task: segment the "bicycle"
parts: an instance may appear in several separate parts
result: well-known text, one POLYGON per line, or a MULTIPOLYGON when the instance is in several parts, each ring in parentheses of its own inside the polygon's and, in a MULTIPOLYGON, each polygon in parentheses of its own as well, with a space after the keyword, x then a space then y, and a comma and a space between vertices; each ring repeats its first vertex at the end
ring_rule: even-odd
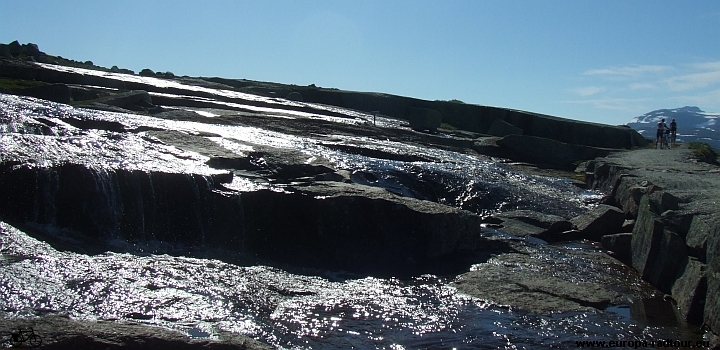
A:
POLYGON ((670 145, 669 142, 670 138, 670 134, 669 130, 665 132, 664 132, 661 140, 661 144, 660 148, 670 149, 670 145))
POLYGON ((42 343, 41 337, 37 335, 32 327, 29 327, 25 329, 19 328, 11 333, 9 337, 5 337, 0 343, 0 344, 4 344, 8 343, 12 345, 28 342, 31 347, 39 347, 42 343))

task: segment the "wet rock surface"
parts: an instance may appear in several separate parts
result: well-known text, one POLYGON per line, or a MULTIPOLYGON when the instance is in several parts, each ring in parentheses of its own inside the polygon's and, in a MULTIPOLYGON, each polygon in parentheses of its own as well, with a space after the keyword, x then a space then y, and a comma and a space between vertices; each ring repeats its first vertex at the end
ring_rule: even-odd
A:
MULTIPOLYGON (((191 337, 193 326, 225 345, 223 334, 246 335, 277 347, 339 348, 480 344, 546 345, 546 339, 527 340, 544 321, 556 329, 553 344, 569 344, 579 337, 595 336, 609 339, 628 330, 620 318, 604 309, 657 294, 622 264, 589 246, 548 245, 545 241, 565 241, 580 238, 571 220, 590 210, 601 196, 577 187, 572 180, 517 171, 517 165, 494 157, 513 154, 496 141, 466 132, 429 134, 412 130, 406 120, 318 103, 312 91, 302 90, 302 100, 259 96, 232 89, 236 81, 146 77, 41 64, 2 61, 0 75, 70 85, 73 91, 106 91, 69 105, 28 97, 0 94, 0 199, 3 317, 41 323, 66 322, 51 315, 66 313, 74 320, 121 320, 176 329, 191 337), (510 335, 497 336, 497 323, 513 327, 510 335), (559 318, 537 320, 526 312, 544 315, 560 313, 559 318), (566 332, 564 322, 578 324, 577 333, 566 332), (592 327, 597 322, 611 325, 598 330, 592 327)), ((101 335, 73 338, 80 344, 130 344, 145 331, 122 328, 121 336, 101 335)), ((657 214, 677 218, 668 227, 691 226, 672 197, 659 197, 652 203, 678 212, 657 214)), ((159 333, 148 335, 146 344, 196 346, 159 333)), ((703 226, 694 223, 693 249, 700 251, 717 243, 702 236, 703 226)), ((521 125, 527 116, 508 111, 504 123, 521 125)), ((702 282, 688 277, 685 289, 701 290, 702 282)), ((582 124, 583 129, 613 133, 618 130, 582 124)), ((537 127, 535 137, 552 137, 551 130, 537 127)), ((392 110, 408 101, 400 99, 386 105, 392 110)), ((635 338, 647 335, 641 328, 631 328, 635 338)), ((664 328, 651 336, 675 332, 664 328)), ((442 104, 434 111, 447 116, 442 104)))
POLYGON ((460 290, 471 295, 515 308, 541 313, 551 313, 560 310, 586 311, 603 308, 616 303, 623 296, 633 295, 638 296, 648 292, 647 285, 618 282, 624 279, 628 268, 601 252, 568 253, 565 249, 551 246, 524 247, 520 244, 515 252, 494 255, 489 261, 473 266, 470 272, 460 275, 454 284, 460 290), (588 273, 585 268, 589 265, 594 269, 604 273, 588 273), (547 260, 543 258, 547 253, 556 259, 547 260))
MULTIPOLYGON (((93 321, 78 321, 62 315, 52 315, 46 317, 30 319, 0 319, 0 329, 6 330, 32 327, 36 335, 40 336, 42 343, 41 349, 123 349, 127 348, 140 349, 245 349, 249 350, 272 349, 272 347, 248 338, 229 333, 220 335, 219 340, 208 340, 200 338, 189 338, 185 334, 159 327, 154 327, 126 321, 122 322, 101 320, 93 321)), ((203 335, 199 330, 196 334, 203 335)))

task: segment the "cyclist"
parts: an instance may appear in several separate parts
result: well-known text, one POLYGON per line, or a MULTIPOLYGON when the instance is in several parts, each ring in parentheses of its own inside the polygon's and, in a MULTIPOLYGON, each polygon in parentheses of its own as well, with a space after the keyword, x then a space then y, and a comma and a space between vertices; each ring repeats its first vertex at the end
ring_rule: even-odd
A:
POLYGON ((673 146, 676 142, 677 123, 676 122, 674 118, 673 118, 670 124, 670 131, 672 144, 673 146))

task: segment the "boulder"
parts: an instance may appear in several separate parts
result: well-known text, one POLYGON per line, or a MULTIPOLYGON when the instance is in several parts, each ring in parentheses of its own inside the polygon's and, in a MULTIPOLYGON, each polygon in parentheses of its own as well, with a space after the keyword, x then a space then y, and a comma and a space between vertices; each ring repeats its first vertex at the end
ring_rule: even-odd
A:
MULTIPOLYGON (((689 249, 689 253, 693 256, 697 258, 702 262, 708 262, 708 240, 712 237, 720 234, 720 218, 712 215, 696 215, 692 220, 686 239, 686 244, 689 249)), ((712 252, 717 254, 717 251, 712 252)))
POLYGON ((691 224, 693 220, 697 213, 690 211, 680 209, 682 210, 667 210, 661 213, 661 217, 666 226, 675 232, 677 232, 685 238, 690 229, 691 224))
POLYGON ((410 107, 405 112, 405 119, 409 120, 410 127, 414 130, 436 132, 442 122, 442 115, 438 111, 426 108, 418 108, 410 107))
POLYGON ((672 286, 684 267, 688 258, 687 250, 683 237, 667 228, 659 216, 651 210, 651 201, 650 196, 644 195, 641 200, 638 218, 634 230, 631 244, 632 250, 632 264, 645 280, 651 283, 661 291, 669 294, 672 286))
POLYGON ((146 69, 142 69, 139 73, 139 75, 143 76, 154 77, 155 75, 155 74, 151 69, 145 68, 146 69))
POLYGON ((648 189, 650 209, 657 214, 661 214, 669 210, 677 210, 679 207, 680 199, 673 195, 668 192, 662 190, 658 191, 652 191, 652 189, 648 189))
POLYGON ((686 321, 693 324, 701 324, 703 319, 704 310, 704 306, 707 290, 707 279, 705 275, 706 265, 695 259, 689 259, 682 274, 673 285, 671 290, 673 298, 677 303, 678 308, 685 317, 686 321))
POLYGON ((9 46, 8 47, 12 56, 17 56, 23 53, 23 49, 20 43, 16 40, 7 45, 9 46))
POLYGON ((616 234, 605 235, 601 237, 601 244, 604 249, 611 251, 622 261, 630 261, 631 257, 631 249, 632 233, 618 233, 616 234))
POLYGON ((38 56, 42 53, 39 49, 38 45, 37 45, 33 43, 29 43, 22 45, 22 48, 23 52, 29 56, 36 57, 38 56))
POLYGON ((122 69, 117 66, 112 66, 110 69, 111 72, 116 73, 130 74, 134 74, 134 71, 127 69, 122 69))
POLYGON ((129 110, 136 111, 146 110, 155 107, 152 102, 152 98, 147 91, 139 90, 133 90, 108 96, 99 100, 99 102, 129 110))
POLYGON ((502 221, 502 225, 501 230, 508 233, 519 236, 531 236, 550 241, 555 241, 562 240, 566 237, 561 234, 573 228, 572 224, 564 218, 554 215, 540 213, 535 211, 525 210, 519 210, 501 213, 495 216, 502 221))
POLYGON ((637 220, 633 230, 633 235, 631 243, 632 255, 632 265, 646 281, 649 275, 650 265, 655 259, 657 254, 660 237, 664 229, 664 226, 658 215, 650 210, 649 197, 643 196, 640 203, 640 208, 637 220))
POLYGON ((572 219, 570 221, 580 231, 583 238, 599 242, 604 235, 613 234, 620 232, 625 219, 624 213, 616 207, 600 204, 588 212, 572 219))
POLYGON ((506 252, 494 252, 490 261, 475 263, 472 270, 456 277, 453 284, 458 290, 477 298, 489 301, 495 305, 507 305, 512 308, 547 314, 569 311, 588 311, 604 308, 617 301, 621 295, 617 292, 625 287, 618 287, 618 281, 605 271, 620 267, 621 263, 601 252, 593 252, 570 249, 544 244, 541 249, 550 250, 556 259, 545 259, 542 255, 534 254, 533 248, 522 248, 513 245, 513 250, 506 252), (592 264, 577 264, 578 261, 592 261, 592 264))
POLYGON ((622 209, 628 218, 637 218, 638 206, 641 198, 647 191, 647 187, 644 187, 637 184, 636 178, 628 176, 620 178, 619 182, 615 188, 615 204, 622 209))

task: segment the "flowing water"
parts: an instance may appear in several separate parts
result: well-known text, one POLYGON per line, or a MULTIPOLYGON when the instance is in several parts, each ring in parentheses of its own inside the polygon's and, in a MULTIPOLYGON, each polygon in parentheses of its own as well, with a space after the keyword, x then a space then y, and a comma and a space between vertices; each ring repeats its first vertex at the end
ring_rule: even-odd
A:
MULTIPOLYGON (((451 286, 454 276, 421 275, 408 280, 373 278, 344 272, 271 267, 264 264, 239 264, 200 256, 213 256, 213 250, 183 254, 163 248, 162 242, 147 242, 158 247, 133 246, 119 237, 107 245, 124 247, 99 254, 84 254, 55 247, 8 224, 0 223, 0 311, 4 317, 29 317, 58 312, 82 320, 106 319, 131 320, 178 330, 192 337, 217 339, 224 332, 244 334, 280 348, 326 349, 347 348, 370 349, 462 348, 573 348, 578 340, 698 339, 698 333, 669 316, 660 321, 649 313, 671 310, 668 303, 643 308, 645 301, 631 301, 604 311, 572 312, 537 315, 462 294, 451 286)), ((160 119, 155 117, 83 110, 55 103, 0 94, 1 144, 3 161, 13 161, 48 168, 69 162, 100 169, 120 169, 213 175, 222 172, 205 165, 208 157, 158 142, 144 132, 122 133, 99 129, 77 129, 69 120, 92 120, 121 125, 128 130, 142 127, 208 135, 207 139, 241 156, 259 145, 301 151, 309 157, 324 157, 338 168, 352 171, 354 182, 383 187, 397 194, 431 200, 483 214, 516 209, 529 209, 569 217, 584 212, 599 195, 579 189, 566 180, 520 174, 489 158, 368 138, 343 136, 332 142, 305 136, 293 136, 252 127, 160 119), (416 161, 381 159, 343 152, 343 145, 416 156, 416 161), (417 190, 417 178, 444 191, 417 190), (49 132, 38 123, 54 125, 49 132)), ((226 187, 244 191, 276 187, 272 184, 237 177, 226 187)), ((38 228, 57 237, 70 237, 71 233, 49 226, 38 228)), ((361 120, 369 116, 346 110, 350 120, 361 120)), ((547 259, 559 259, 541 248, 536 251, 547 259)), ((591 247, 569 245, 558 249, 595 249, 591 247)), ((543 246, 544 242, 525 242, 529 246, 543 246)), ((208 112, 201 115, 212 119, 217 115, 208 112)))
MULTIPOLYGON (((267 266, 240 266, 216 260, 177 256, 106 253, 92 256, 57 250, 4 223, 0 237, 3 255, 0 264, 0 298, 5 316, 15 317, 40 315, 50 313, 65 313, 76 319, 129 319, 179 330, 195 337, 215 338, 223 331, 248 335, 280 348, 332 349, 337 348, 380 349, 457 348, 556 348, 573 347, 578 340, 607 340, 693 339, 699 337, 673 319, 657 320, 639 313, 633 314, 630 306, 603 312, 570 312, 546 315, 536 315, 463 295, 448 285, 449 279, 430 275, 420 276, 410 280, 382 279, 325 271, 290 272, 267 266)), ((667 312, 668 305, 655 305, 655 314, 667 312)))

